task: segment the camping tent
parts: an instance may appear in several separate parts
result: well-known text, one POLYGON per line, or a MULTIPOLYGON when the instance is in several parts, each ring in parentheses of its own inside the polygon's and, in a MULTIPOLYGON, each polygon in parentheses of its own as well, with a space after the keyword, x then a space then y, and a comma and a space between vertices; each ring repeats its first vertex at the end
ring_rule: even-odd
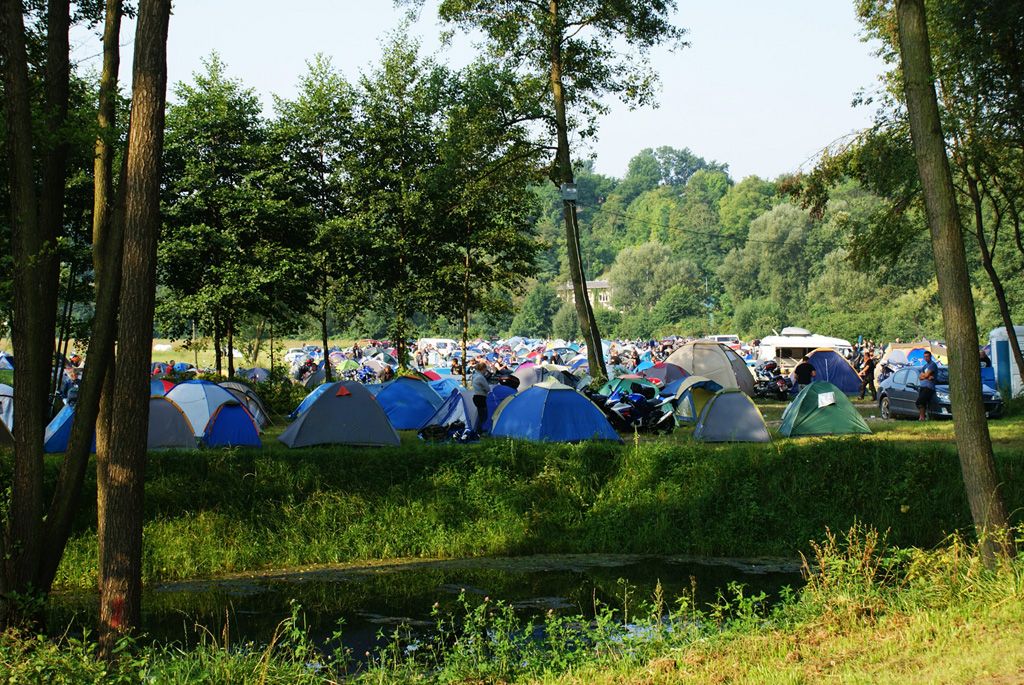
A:
POLYGON ((163 396, 151 396, 149 404, 149 417, 147 449, 193 449, 197 446, 192 427, 184 413, 177 404, 163 396))
POLYGON ((209 447, 260 447, 259 430, 253 417, 245 406, 236 401, 222 403, 213 413, 205 427, 202 439, 203 444, 209 447))
POLYGON ((753 395, 753 378, 743 359, 726 346, 712 340, 698 340, 686 344, 674 352, 666 361, 681 366, 688 374, 699 375, 715 381, 724 388, 738 388, 749 396, 753 395))
POLYGON ((375 397, 384 410, 393 427, 400 430, 410 429, 414 430, 419 429, 427 419, 431 417, 444 401, 430 386, 427 382, 402 376, 383 385, 375 397))
POLYGON ((296 419, 312 405, 320 395, 327 391, 330 386, 328 383, 324 385, 318 386, 310 392, 288 416, 291 419, 296 419))
POLYGON ((519 379, 520 383, 518 388, 521 392, 547 379, 548 373, 546 369, 536 363, 531 361, 520 363, 513 375, 519 379))
POLYGON ((325 382, 326 378, 326 371, 325 364, 322 360, 311 374, 302 381, 303 386, 308 389, 311 389, 325 382))
POLYGON ((507 385, 499 384, 493 385, 487 396, 486 401, 488 413, 487 418, 481 428, 482 432, 488 433, 492 430, 494 416, 498 407, 505 399, 515 394, 517 390, 507 385))
POLYGON ((652 390, 657 394, 657 385, 651 381, 638 375, 628 374, 610 380, 601 388, 600 394, 610 397, 616 393, 631 393, 633 390, 632 386, 635 385, 652 390))
POLYGON ((770 442, 770 435, 760 412, 749 397, 737 389, 724 389, 717 392, 705 403, 697 421, 693 436, 696 439, 708 442, 770 442))
POLYGON ((9 430, 13 430, 14 416, 14 390, 12 386, 4 384, 0 384, 0 423, 3 423, 9 430))
POLYGON ((259 383, 264 382, 270 378, 270 372, 268 369, 261 367, 253 367, 255 368, 239 370, 238 373, 239 376, 252 382, 259 383))
POLYGON ((210 418, 219 406, 227 402, 236 402, 234 396, 227 390, 210 381, 200 380, 190 380, 178 384, 167 393, 166 397, 172 400, 182 409, 192 426, 195 438, 201 437, 210 418))
POLYGON ((255 421, 258 428, 265 427, 269 422, 269 414, 261 399, 253 389, 246 385, 235 381, 228 381, 218 384, 229 391, 241 404, 247 408, 255 421))
MULTIPOLYGON (((46 427, 44 435, 44 453, 66 452, 71 434, 74 416, 74 405, 65 405, 46 427)), ((95 430, 93 436, 91 447, 92 452, 96 451, 95 430)))
POLYGON ((150 396, 164 396, 169 390, 175 386, 174 382, 169 380, 157 378, 151 378, 150 385, 150 396))
POLYGON ((401 443, 398 435, 374 397, 363 385, 353 381, 340 381, 323 386, 324 388, 302 413, 279 437, 280 441, 291 448, 323 444, 339 444, 385 446, 396 446, 401 443))
POLYGON ((0 370, 14 370, 14 360, 12 356, 4 352, 0 352, 0 370))
POLYGON ((437 393, 439 397, 446 398, 450 396, 451 392, 462 388, 461 383, 451 377, 447 378, 427 381, 431 388, 437 393))
POLYGON ((442 434, 455 430, 475 430, 478 413, 472 399, 472 392, 463 388, 456 388, 451 390, 449 396, 428 420, 421 425, 418 434, 422 439, 437 438, 437 429, 430 430, 434 427, 439 427, 442 434))
POLYGON ((680 383, 675 395, 675 415, 677 423, 683 422, 692 423, 696 422, 707 402, 713 397, 715 393, 723 389, 717 382, 702 376, 689 376, 680 383))
POLYGON ((536 385, 505 400, 499 407, 494 418, 492 435, 547 442, 574 442, 592 439, 622 442, 621 439, 611 426, 602 412, 586 397, 568 386, 552 381, 547 381, 536 385))
POLYGON ((831 348, 820 348, 815 350, 808 355, 808 360, 814 368, 816 373, 814 377, 814 381, 824 381, 834 385, 847 395, 859 394, 861 382, 857 372, 844 357, 831 348))
POLYGON ((870 429, 849 400, 836 386, 824 381, 816 381, 804 387, 794 400, 789 404, 783 414, 779 434, 789 437, 858 433, 871 433, 870 429))
POLYGON ((647 378, 653 380, 657 379, 662 386, 684 378, 689 374, 680 366, 674 363, 668 362, 660 362, 652 364, 648 362, 644 362, 637 367, 637 371, 647 378), (639 367, 648 364, 649 366, 641 371, 639 367))

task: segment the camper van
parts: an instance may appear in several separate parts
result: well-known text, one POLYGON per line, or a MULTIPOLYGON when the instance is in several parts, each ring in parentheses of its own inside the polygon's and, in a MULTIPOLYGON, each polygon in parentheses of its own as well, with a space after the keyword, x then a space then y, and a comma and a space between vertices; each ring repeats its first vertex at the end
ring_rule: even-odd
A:
POLYGON ((721 334, 717 335, 711 335, 705 338, 725 345, 733 349, 738 349, 741 345, 740 337, 734 334, 721 334))
POLYGON ((789 373, 799 362, 802 357, 819 348, 830 348, 845 356, 847 352, 852 351, 852 346, 849 341, 811 333, 807 329, 796 327, 786 327, 779 333, 763 338, 758 349, 757 361, 775 360, 780 366, 784 373, 789 373))
POLYGON ((433 347, 436 352, 430 354, 430 364, 434 366, 444 363, 456 351, 460 348, 460 344, 453 339, 437 338, 422 338, 417 341, 417 346, 421 349, 429 345, 433 347))

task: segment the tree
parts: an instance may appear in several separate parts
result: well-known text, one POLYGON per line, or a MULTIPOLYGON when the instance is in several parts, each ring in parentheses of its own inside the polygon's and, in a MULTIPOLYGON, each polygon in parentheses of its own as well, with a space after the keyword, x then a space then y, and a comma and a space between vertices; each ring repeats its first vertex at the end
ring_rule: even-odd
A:
MULTIPOLYGON (((350 321, 359 310, 358 285, 363 267, 360 258, 364 253, 359 247, 361 233, 344 220, 343 179, 347 172, 344 164, 350 144, 355 94, 352 88, 323 55, 318 55, 307 65, 308 73, 300 79, 300 94, 292 101, 275 98, 276 118, 271 136, 280 147, 287 163, 288 187, 296 192, 291 200, 298 206, 307 206, 312 215, 315 236, 312 247, 313 275, 317 282, 314 289, 323 347, 326 356, 328 348, 328 319, 331 309, 341 312, 343 320, 350 321)), ((332 380, 332 365, 325 365, 327 383, 332 380)))
MULTIPOLYGON (((442 0, 439 7, 440 18, 468 30, 481 30, 488 38, 488 50, 496 59, 503 60, 521 73, 523 87, 530 94, 523 102, 546 102, 551 104, 544 117, 554 153, 549 176, 555 186, 568 187, 575 182, 568 135, 573 131, 586 138, 595 131, 594 115, 602 111, 601 97, 613 94, 632 104, 643 105, 653 100, 655 77, 646 60, 650 50, 658 44, 682 45, 683 31, 670 23, 669 18, 676 5, 672 0, 640 1, 582 0, 570 3, 563 0, 442 0)), ((600 335, 587 291, 575 202, 568 198, 564 201, 564 217, 567 252, 577 311, 587 345, 590 371, 598 381, 606 375, 600 341, 600 335)))
POLYGON ((717 273, 730 297, 735 302, 767 296, 785 312, 796 312, 801 310, 804 300, 804 292, 810 276, 812 264, 807 246, 812 230, 812 222, 808 213, 788 203, 778 205, 751 222, 747 240, 743 247, 730 250, 717 273))
POLYGON ((163 195, 166 218, 165 234, 160 246, 160 279, 170 296, 161 302, 161 320, 170 331, 189 336, 196 321, 212 330, 218 373, 224 348, 229 375, 234 375, 233 340, 236 328, 246 316, 270 311, 273 302, 284 302, 294 309, 305 310, 311 236, 311 214, 288 200, 290 179, 282 169, 281 153, 269 145, 266 127, 260 116, 261 104, 253 92, 227 76, 224 63, 214 54, 204 62, 205 72, 194 74, 194 84, 178 84, 175 90, 179 102, 168 108, 166 157, 168 180, 163 195))
POLYGON ((775 201, 777 193, 775 185, 756 176, 750 176, 730 187, 719 202, 719 222, 724 233, 741 238, 745 238, 751 222, 771 207, 775 201))
MULTIPOLYGON (((539 181, 539 155, 513 99, 515 75, 497 65, 480 61, 458 74, 456 96, 445 114, 447 120, 440 149, 440 163, 449 185, 447 216, 441 219, 456 226, 462 240, 438 246, 450 253, 450 258, 442 260, 438 275, 443 311, 461 310, 462 361, 466 361, 471 311, 494 315, 511 310, 509 294, 522 292, 524 279, 536 273, 534 261, 539 246, 530 229, 537 216, 538 202, 530 187, 539 181)), ((467 368, 463 363, 464 383, 467 368)))
POLYGON ((579 339, 581 335, 581 330, 575 308, 569 302, 563 302, 552 319, 551 326, 553 336, 558 339, 570 341, 579 339))
POLYGON ((647 313, 659 302, 666 290, 674 286, 681 286, 690 292, 697 288, 698 280, 697 267, 687 260, 676 256, 661 243, 649 242, 638 246, 624 249, 619 253, 613 266, 607 275, 612 289, 612 304, 619 309, 638 309, 647 313))
POLYGON ((3 547, 3 571, 0 592, 6 621, 15 618, 19 608, 13 605, 12 598, 35 593, 44 547, 43 431, 47 417, 49 381, 56 321, 57 273, 56 245, 63 219, 68 145, 63 129, 68 114, 70 68, 69 49, 70 3, 50 0, 41 25, 45 35, 45 64, 43 68, 42 127, 34 131, 31 88, 23 5, 19 0, 0 1, 0 65, 3 81, 7 173, 11 207, 10 241, 14 267, 11 336, 19 360, 13 375, 18 391, 14 401, 18 420, 15 426, 14 470, 3 547), (36 184, 37 161, 41 170, 41 182, 36 184))
POLYGON ((552 330, 552 320, 559 307, 559 301, 555 292, 549 285, 542 283, 537 283, 527 294, 516 314, 511 325, 510 334, 531 338, 536 337, 549 337, 552 330))
POLYGON ((985 559, 991 564, 997 556, 1009 556, 1012 547, 1007 516, 999 488, 989 433, 980 391, 981 382, 976 349, 978 336, 959 217, 933 82, 929 44, 923 0, 896 0, 900 53, 911 133, 929 220, 949 355, 951 401, 958 407, 953 421, 967 495, 985 559))
POLYGON ((414 313, 437 314, 443 300, 438 274, 448 253, 441 246, 460 243, 464 226, 446 220, 448 180, 441 162, 444 114, 454 97, 451 72, 433 62, 419 58, 419 45, 400 33, 387 45, 381 64, 358 80, 356 111, 344 185, 346 220, 365 234, 370 245, 367 251, 377 262, 363 271, 365 301, 389 322, 389 337, 396 347, 401 366, 407 363, 407 346, 414 313))

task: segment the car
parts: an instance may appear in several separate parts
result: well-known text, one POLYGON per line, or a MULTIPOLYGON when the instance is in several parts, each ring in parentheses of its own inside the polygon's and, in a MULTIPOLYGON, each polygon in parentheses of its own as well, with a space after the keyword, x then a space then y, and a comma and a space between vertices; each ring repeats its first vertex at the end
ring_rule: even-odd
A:
MULTIPOLYGON (((916 404, 919 388, 919 375, 923 367, 905 367, 896 371, 880 383, 878 389, 878 399, 880 416, 884 419, 907 417, 917 418, 919 414, 916 404)), ((936 391, 927 409, 930 418, 949 418, 953 415, 949 393, 949 369, 940 365, 936 379, 936 391)), ((994 418, 1002 414, 1002 399, 995 389, 983 384, 982 393, 987 418, 994 418)))

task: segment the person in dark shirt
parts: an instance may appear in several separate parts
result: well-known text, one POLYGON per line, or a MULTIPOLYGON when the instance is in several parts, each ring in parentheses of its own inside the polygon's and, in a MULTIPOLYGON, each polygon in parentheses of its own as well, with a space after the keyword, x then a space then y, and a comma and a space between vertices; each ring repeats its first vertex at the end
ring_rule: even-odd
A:
POLYGON ((807 385, 813 382, 816 372, 813 366, 809 361, 809 357, 804 356, 799 364, 795 367, 794 372, 795 380, 797 388, 797 392, 807 385))
POLYGON ((919 411, 919 421, 925 421, 927 418, 927 408, 930 402, 935 395, 935 382, 937 375, 938 368, 936 363, 932 359, 931 351, 926 350, 924 353, 924 364, 919 375, 919 392, 916 404, 919 411))
POLYGON ((867 389, 870 388, 873 401, 877 400, 877 391, 875 385, 875 369, 877 365, 877 361, 869 349, 864 354, 864 356, 860 370, 858 374, 861 380, 859 399, 863 400, 867 389))

